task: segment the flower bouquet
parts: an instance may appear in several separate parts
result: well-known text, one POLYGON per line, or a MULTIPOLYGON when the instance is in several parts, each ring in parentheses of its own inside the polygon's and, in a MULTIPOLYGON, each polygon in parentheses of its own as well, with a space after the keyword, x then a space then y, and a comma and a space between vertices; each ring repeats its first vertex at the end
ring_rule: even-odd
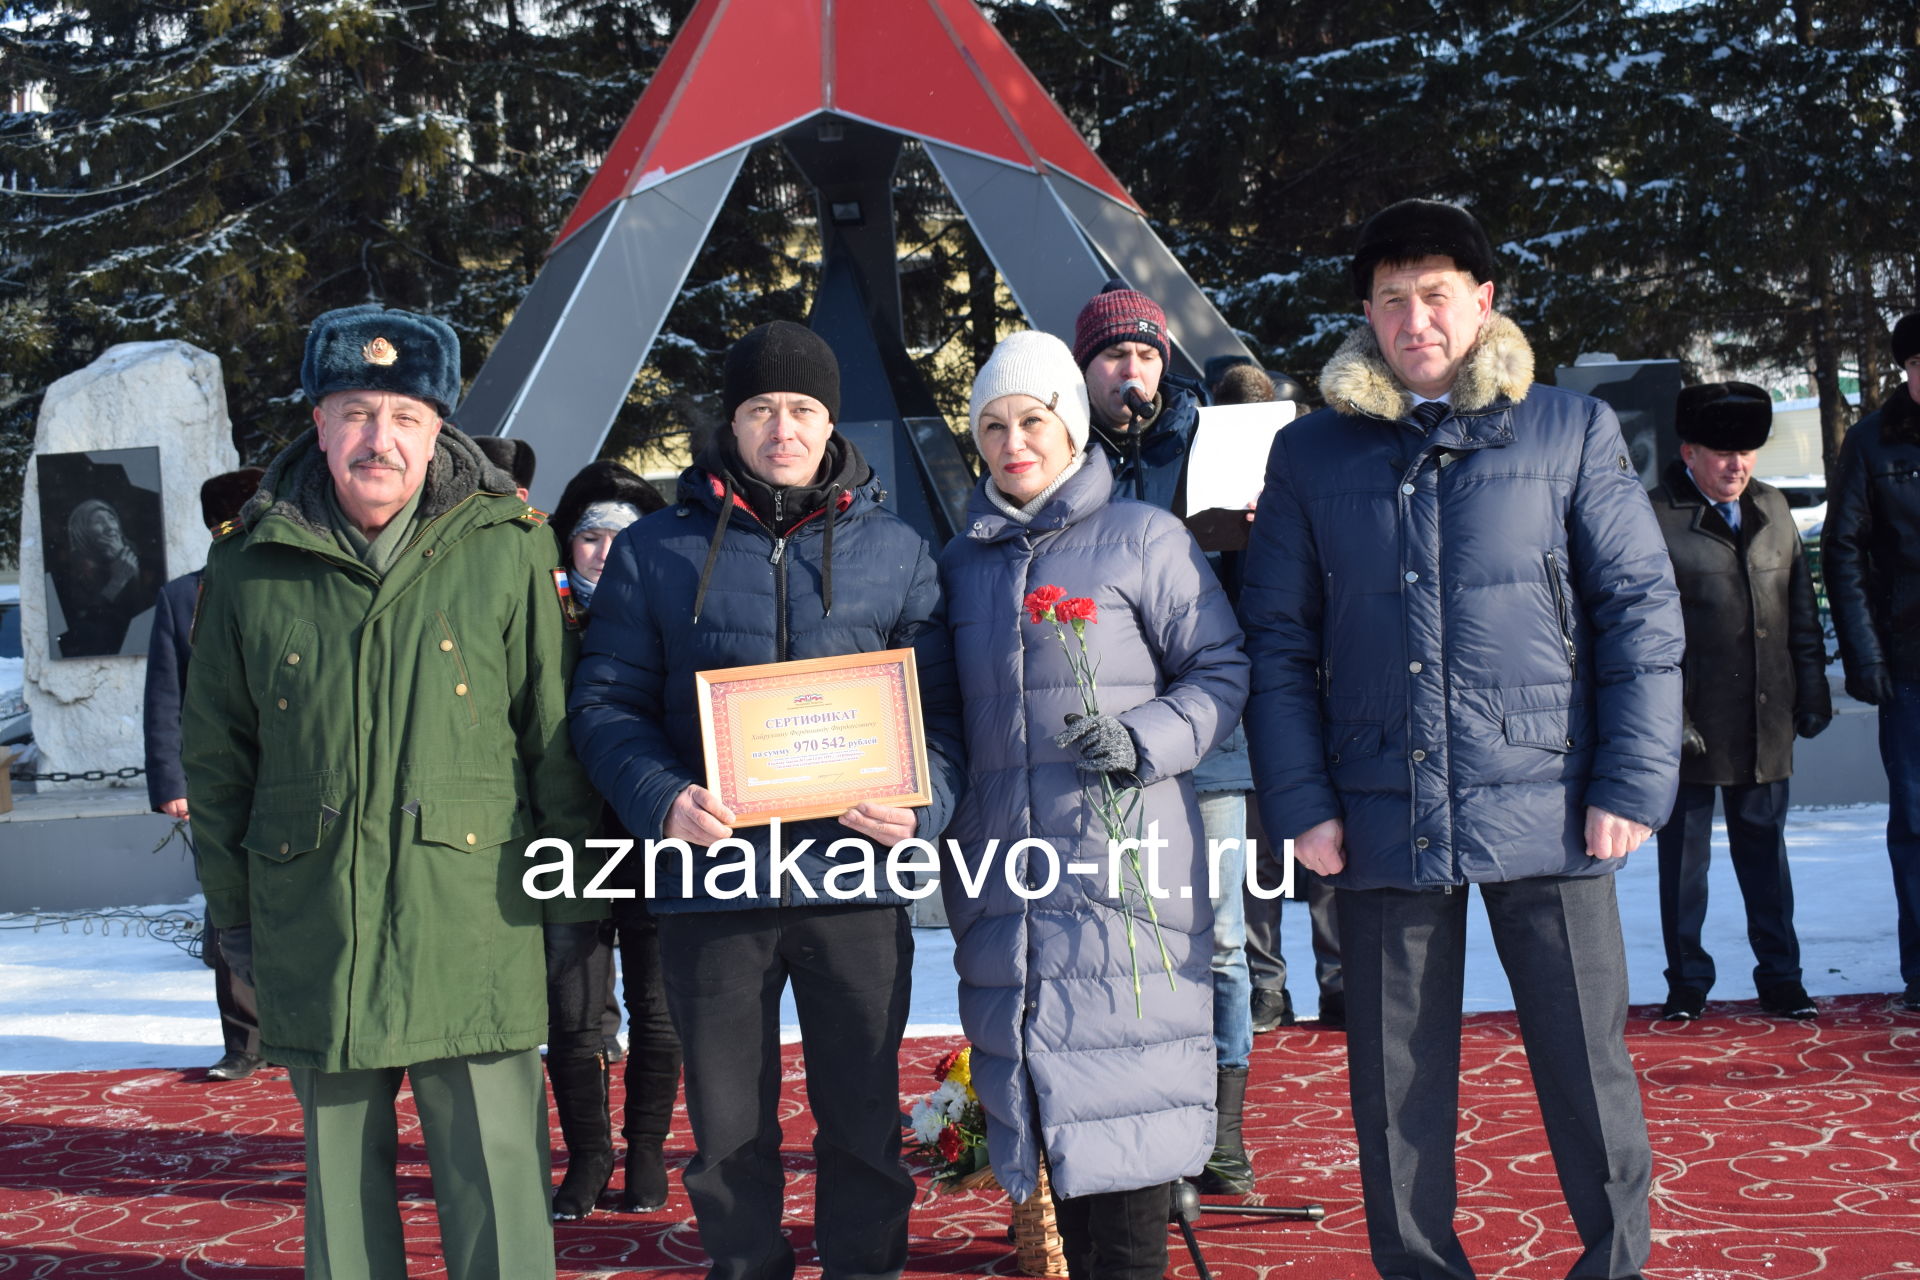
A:
MULTIPOLYGON (((1143 1016, 1139 964, 1135 930, 1135 903, 1144 906, 1171 990, 1176 990, 1172 961, 1164 943, 1152 894, 1148 891, 1139 855, 1141 789, 1119 784, 1110 773, 1100 773, 1082 786, 1088 802, 1101 821, 1111 848, 1121 848, 1128 876, 1118 887, 1122 903, 1137 1016, 1143 1016)), ((1086 628, 1098 622, 1096 601, 1085 597, 1067 597, 1063 588, 1048 584, 1029 593, 1022 602, 1032 624, 1051 623, 1061 643, 1080 694, 1084 714, 1090 717, 1100 715, 1097 699, 1097 666, 1087 642, 1086 628)))
MULTIPOLYGON (((939 1088, 910 1109, 908 1126, 913 1134, 913 1149, 931 1168, 930 1186, 933 1195, 943 1191, 993 1190, 1000 1188, 988 1159, 985 1115, 971 1082, 971 1047, 946 1053, 933 1072, 939 1088)), ((1012 1224, 1017 1266, 1022 1274, 1059 1277, 1067 1274, 1044 1158, 1038 1167, 1039 1181, 1035 1192, 1026 1202, 1012 1206, 1012 1224)))
POLYGON ((943 1057, 933 1073, 939 1086, 931 1095, 914 1105, 908 1115, 916 1152, 931 1169, 930 1184, 933 1191, 966 1190, 995 1185, 988 1161, 985 1116, 971 1083, 970 1068, 971 1047, 954 1050, 943 1057))

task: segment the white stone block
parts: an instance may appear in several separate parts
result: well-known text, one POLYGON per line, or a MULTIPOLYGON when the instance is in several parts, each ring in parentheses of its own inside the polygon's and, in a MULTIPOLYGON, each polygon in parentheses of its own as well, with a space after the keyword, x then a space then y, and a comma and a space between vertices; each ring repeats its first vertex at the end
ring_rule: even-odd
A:
MULTIPOLYGON (((158 447, 166 537, 166 578, 172 579, 204 566, 209 538, 201 519, 198 490, 209 477, 238 468, 219 361, 211 354, 179 340, 116 344, 85 368, 56 381, 45 394, 37 426, 34 455, 158 447)), ((37 463, 29 461, 24 492, 21 537, 20 574, 25 690, 41 755, 36 772, 82 772, 144 765, 142 710, 146 663, 142 655, 60 659, 51 650, 47 620, 49 606, 37 463)), ((151 627, 150 611, 133 620, 130 631, 151 627)), ((42 789, 96 785, 87 783, 41 784, 42 789)), ((138 776, 117 785, 145 787, 138 776)))

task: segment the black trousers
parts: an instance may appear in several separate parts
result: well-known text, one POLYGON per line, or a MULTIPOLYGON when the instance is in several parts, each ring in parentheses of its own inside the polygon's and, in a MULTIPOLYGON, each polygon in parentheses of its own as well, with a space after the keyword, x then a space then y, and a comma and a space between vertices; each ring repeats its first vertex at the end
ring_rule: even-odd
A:
POLYGON ((1160 1280, 1167 1268, 1170 1213, 1169 1184, 1064 1199, 1054 1196, 1056 1217, 1070 1280, 1160 1280))
MULTIPOLYGON (((1372 1262, 1384 1280, 1471 1280, 1474 1274, 1453 1225, 1458 1191, 1455 1166, 1467 893, 1456 891, 1337 890, 1346 981, 1348 1063, 1372 1262)), ((1627 973, 1612 875, 1590 877, 1545 877, 1481 886, 1498 954, 1512 988, 1527 1058, 1561 1188, 1584 1249, 1568 1275, 1579 1280, 1638 1280, 1650 1247, 1648 1205, 1652 1162, 1638 1085, 1623 1037, 1627 1005, 1627 973)))
MULTIPOLYGON (((1321 999, 1343 993, 1337 914, 1333 889, 1319 876, 1297 863, 1295 869, 1296 893, 1303 893, 1309 916, 1316 979, 1321 999)), ((1259 899, 1249 890, 1245 893, 1246 948, 1251 986, 1256 990, 1281 990, 1287 986, 1287 964, 1281 944, 1281 921, 1284 898, 1259 899)), ((1284 873, 1282 844, 1268 839, 1258 817, 1257 804, 1248 803, 1248 834, 1257 839, 1258 880, 1262 888, 1270 891, 1281 883, 1284 873)))
POLYGON ((208 918, 204 925, 204 956, 215 977, 216 1004, 221 1018, 224 1052, 258 1056, 260 1039, 256 995, 253 987, 239 979, 227 964, 219 946, 219 931, 208 918))
POLYGON ((621 1133, 630 1142, 651 1140, 656 1146, 668 1136, 682 1065, 681 1045, 669 1013, 661 963, 657 924, 643 898, 613 900, 613 914, 621 965, 622 990, 629 1028, 628 1053, 624 1061, 625 1109, 621 1133))
MULTIPOLYGON (((1803 979, 1799 945, 1793 923, 1793 894, 1784 833, 1788 804, 1788 783, 1784 780, 1771 783, 1719 787, 1724 800, 1730 855, 1745 907, 1748 937, 1756 962, 1753 975, 1756 988, 1803 979)), ((1682 783, 1671 818, 1657 835, 1660 906, 1668 988, 1693 987, 1704 993, 1712 989, 1716 977, 1714 960, 1702 944, 1702 930, 1707 912, 1710 853, 1715 787, 1682 783)))
POLYGON ((809 1109, 816 1123, 815 1241, 824 1280, 892 1280, 904 1267, 914 1182, 901 1163, 898 1053, 907 1018, 913 944, 905 908, 838 904, 729 911, 685 911, 656 915, 668 1006, 685 1052, 688 1111, 697 1153, 683 1176, 714 1280, 790 1280, 796 1259, 780 1229, 785 1175, 781 1165, 779 1003, 790 979, 801 1028, 809 1109))
POLYGON ((564 957, 549 950, 547 957, 548 1039, 548 1058, 597 1059, 604 1050, 599 1018, 607 997, 613 929, 611 922, 603 922, 590 950, 564 957))

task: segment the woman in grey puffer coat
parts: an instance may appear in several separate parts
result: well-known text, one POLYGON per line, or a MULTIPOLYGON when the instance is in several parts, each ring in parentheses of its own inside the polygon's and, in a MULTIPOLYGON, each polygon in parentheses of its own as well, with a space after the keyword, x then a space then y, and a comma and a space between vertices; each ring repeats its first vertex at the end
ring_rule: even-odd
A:
POLYGON ((990 471, 970 504, 968 529, 945 549, 940 563, 962 686, 971 785, 952 828, 963 867, 948 866, 942 878, 960 978, 960 1015, 973 1048, 972 1080, 988 1118, 988 1150, 997 1178, 1017 1201, 1034 1194, 1040 1159, 1047 1160, 1072 1277, 1158 1278, 1165 1269, 1169 1182, 1201 1170, 1212 1148, 1214 1086, 1207 853, 1188 772, 1237 723, 1249 683, 1241 633, 1216 578, 1178 518, 1144 503, 1113 499, 1110 469, 1088 441, 1088 401, 1079 368, 1058 338, 1027 331, 1003 340, 974 383, 970 421, 990 471), (1140 784, 1142 834, 1159 834, 1157 931, 1137 893, 1110 894, 1106 830, 1084 791, 1103 771, 1123 785, 1140 784), (1099 716, 1080 717, 1082 698, 1055 626, 1030 619, 1022 601, 1042 585, 1094 601, 1099 615, 1084 630, 1097 670, 1099 716), (1008 867, 1008 851, 1027 839, 1047 842, 1057 860, 1029 844, 1008 867))

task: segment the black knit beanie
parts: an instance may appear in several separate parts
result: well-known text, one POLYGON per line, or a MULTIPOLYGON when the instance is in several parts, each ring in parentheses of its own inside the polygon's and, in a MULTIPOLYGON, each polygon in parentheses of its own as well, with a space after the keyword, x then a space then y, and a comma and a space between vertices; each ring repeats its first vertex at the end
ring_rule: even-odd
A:
POLYGON ((727 351, 724 364, 724 417, 730 422, 739 406, 754 396, 779 392, 805 394, 819 401, 826 409, 830 421, 838 422, 840 411, 840 371, 834 352, 820 336, 805 326, 786 321, 775 321, 753 328, 727 351))

